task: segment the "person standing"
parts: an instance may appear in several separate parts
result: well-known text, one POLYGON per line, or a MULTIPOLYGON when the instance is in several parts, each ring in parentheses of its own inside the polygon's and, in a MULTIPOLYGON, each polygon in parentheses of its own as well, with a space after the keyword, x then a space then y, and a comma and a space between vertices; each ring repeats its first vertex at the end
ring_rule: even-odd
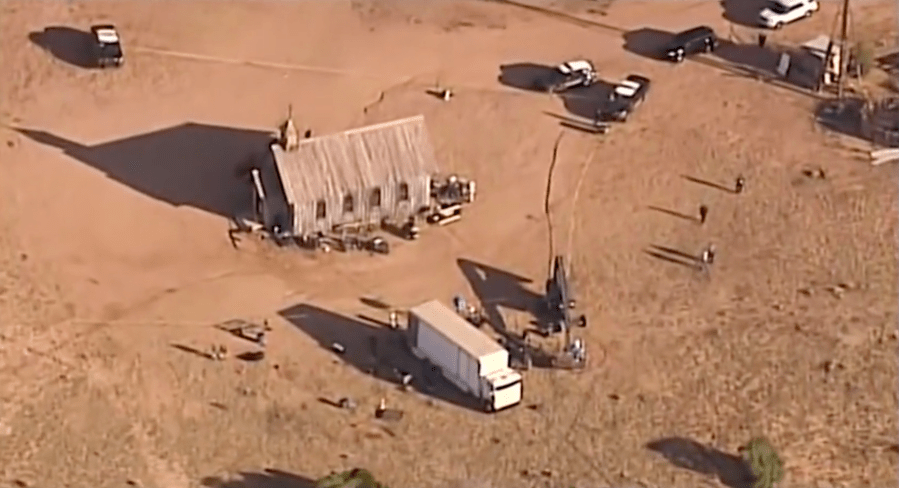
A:
POLYGON ((389 324, 390 328, 394 330, 398 329, 399 324, 399 320, 398 313, 395 311, 391 311, 389 314, 389 324))
POLYGON ((737 195, 743 192, 745 185, 745 181, 744 177, 741 175, 736 178, 734 191, 737 195))
POLYGON ((701 261, 706 265, 711 265, 714 263, 716 250, 714 245, 710 244, 703 252, 701 256, 701 261))
POLYGON ((699 206, 699 221, 701 225, 705 223, 707 218, 709 207, 703 204, 699 206))

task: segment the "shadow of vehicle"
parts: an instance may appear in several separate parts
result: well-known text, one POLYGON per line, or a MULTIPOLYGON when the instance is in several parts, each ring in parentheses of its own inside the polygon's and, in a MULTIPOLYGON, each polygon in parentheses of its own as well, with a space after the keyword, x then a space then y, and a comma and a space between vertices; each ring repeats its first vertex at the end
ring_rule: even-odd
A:
POLYGON ((249 183, 242 181, 251 166, 258 164, 269 171, 275 171, 269 157, 260 157, 265 155, 272 136, 269 132, 192 123, 186 123, 173 127, 90 146, 86 146, 45 131, 21 128, 15 129, 36 142, 60 149, 67 155, 105 173, 108 177, 149 196, 176 206, 189 206, 229 218, 251 207, 251 192, 249 183))
POLYGON ((500 66, 500 73, 498 80, 501 84, 505 86, 522 90, 541 92, 548 92, 550 87, 562 79, 562 75, 558 72, 554 66, 544 65, 533 63, 514 63, 500 66))
POLYGON ((405 329, 392 330, 386 327, 379 327, 308 304, 300 304, 278 312, 281 316, 314 339, 324 348, 333 351, 338 344, 341 352, 335 352, 341 359, 361 372, 401 388, 403 376, 408 374, 413 376, 412 386, 421 393, 461 407, 481 412, 484 412, 476 400, 466 395, 444 379, 439 371, 416 358, 409 349, 405 329))
POLYGON ((625 50, 637 55, 654 60, 661 61, 665 61, 665 55, 664 51, 667 45, 673 40, 676 33, 669 32, 649 27, 645 27, 624 33, 623 37, 625 50))
POLYGON ((678 437, 669 437, 656 440, 647 444, 646 448, 661 455, 674 466, 704 475, 717 477, 721 483, 731 488, 751 488, 754 478, 745 462, 741 457, 723 452, 714 448, 689 439, 678 437))
POLYGON ((201 485, 205 487, 214 488, 315 488, 315 482, 311 479, 301 476, 274 469, 266 469, 261 472, 241 472, 236 479, 224 479, 217 477, 206 477, 201 480, 201 485))
POLYGON ((68 64, 84 69, 99 68, 92 54, 93 40, 92 33, 64 26, 52 26, 39 31, 29 33, 28 37, 30 41, 56 58, 68 64))
MULTIPOLYGON (((592 121, 597 119, 597 112, 606 108, 609 102, 609 97, 614 89, 614 85, 598 79, 593 85, 585 87, 577 87, 560 94, 560 96, 567 111, 575 116, 587 119, 592 121)), ((599 117, 600 122, 610 121, 603 117, 599 117)))
POLYGON ((760 12, 766 7, 767 0, 722 0, 721 4, 723 8, 723 18, 730 22, 741 26, 757 28, 760 27, 758 20, 760 12))

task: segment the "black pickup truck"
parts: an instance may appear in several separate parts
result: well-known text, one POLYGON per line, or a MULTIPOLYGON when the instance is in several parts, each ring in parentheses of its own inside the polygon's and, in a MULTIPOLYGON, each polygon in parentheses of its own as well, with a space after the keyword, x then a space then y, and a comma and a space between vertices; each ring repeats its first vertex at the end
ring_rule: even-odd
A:
POLYGON ((91 30, 94 40, 94 52, 96 64, 98 68, 117 67, 122 66, 124 60, 122 47, 120 37, 114 25, 107 24, 91 26, 91 30))
POLYGON ((597 120, 609 120, 622 122, 627 120, 628 116, 644 101, 652 82, 647 78, 641 75, 631 74, 617 84, 610 94, 608 102, 599 110, 597 120))

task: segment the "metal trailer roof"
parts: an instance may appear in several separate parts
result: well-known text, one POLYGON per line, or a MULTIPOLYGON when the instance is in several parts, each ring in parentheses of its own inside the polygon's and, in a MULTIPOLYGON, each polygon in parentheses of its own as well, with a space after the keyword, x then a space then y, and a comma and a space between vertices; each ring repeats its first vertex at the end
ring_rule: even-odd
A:
POLYGON ((455 311, 437 300, 432 300, 412 308, 409 313, 428 323, 442 335, 454 343, 463 350, 475 358, 480 358, 506 350, 494 340, 458 315, 455 311))

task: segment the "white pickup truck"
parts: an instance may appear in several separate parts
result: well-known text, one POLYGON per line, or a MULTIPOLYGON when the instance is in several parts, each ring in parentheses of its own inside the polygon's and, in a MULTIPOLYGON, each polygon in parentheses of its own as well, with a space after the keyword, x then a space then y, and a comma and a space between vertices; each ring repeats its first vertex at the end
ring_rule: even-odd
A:
POLYGON ((412 352, 420 359, 428 361, 439 368, 443 376, 460 389, 480 400, 485 412, 495 412, 520 403, 522 398, 522 376, 509 367, 509 352, 486 334, 465 320, 449 307, 435 299, 410 309, 408 315, 408 338, 412 352))

